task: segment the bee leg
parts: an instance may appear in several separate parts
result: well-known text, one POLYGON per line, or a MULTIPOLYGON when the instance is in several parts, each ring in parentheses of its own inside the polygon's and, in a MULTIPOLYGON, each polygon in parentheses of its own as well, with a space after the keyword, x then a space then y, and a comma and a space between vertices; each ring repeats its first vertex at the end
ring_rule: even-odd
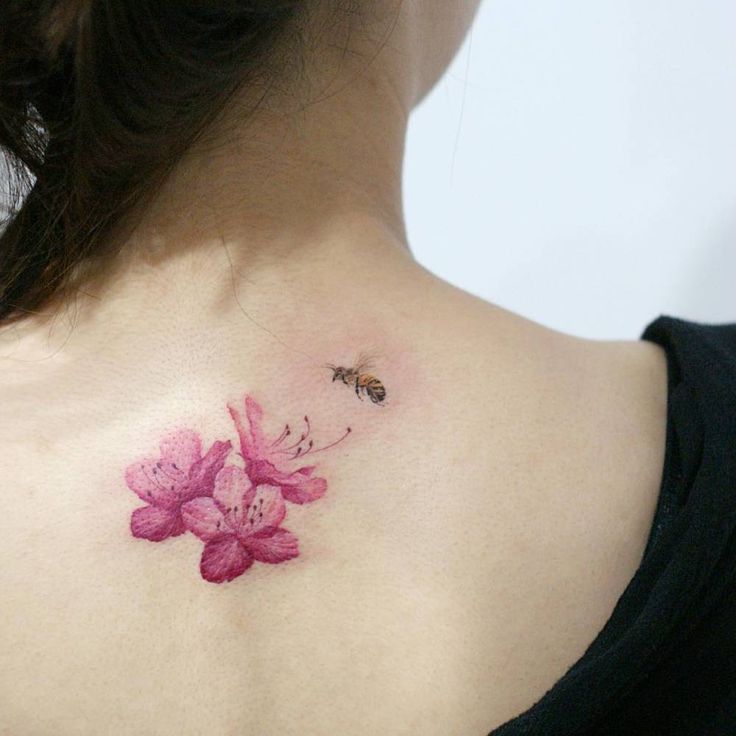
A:
POLYGON ((355 388, 355 392, 358 397, 361 401, 363 400, 361 395, 360 394, 360 387, 357 381, 356 380, 355 388))

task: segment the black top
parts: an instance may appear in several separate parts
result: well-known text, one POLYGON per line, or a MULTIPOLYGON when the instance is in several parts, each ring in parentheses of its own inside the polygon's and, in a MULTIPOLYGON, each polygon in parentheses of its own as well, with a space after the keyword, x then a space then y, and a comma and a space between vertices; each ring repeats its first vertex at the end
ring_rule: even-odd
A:
POLYGON ((668 380, 667 437, 662 481, 655 518, 640 566, 619 599, 607 623, 582 656, 533 707, 494 730, 489 736, 736 736, 736 323, 707 324, 661 315, 647 325, 639 338, 660 344, 667 352, 668 380))

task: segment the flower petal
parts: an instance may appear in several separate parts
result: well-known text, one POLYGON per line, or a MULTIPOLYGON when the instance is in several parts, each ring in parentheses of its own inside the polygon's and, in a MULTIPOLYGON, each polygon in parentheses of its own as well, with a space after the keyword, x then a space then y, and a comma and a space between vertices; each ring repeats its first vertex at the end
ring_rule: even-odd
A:
POLYGON ((246 460, 257 459, 264 454, 266 447, 266 439, 261 428, 263 413, 261 406, 250 396, 246 395, 244 401, 245 411, 248 427, 245 426, 241 413, 231 406, 227 406, 234 422, 240 439, 241 453, 246 460))
POLYGON ((196 461, 192 466, 189 472, 189 486, 185 495, 188 499, 200 496, 211 496, 213 492, 215 477, 222 468, 227 456, 231 449, 232 444, 229 440, 225 442, 221 441, 215 441, 204 457, 196 461))
POLYGON ((184 526, 203 541, 207 542, 221 535, 232 531, 230 527, 226 525, 224 515, 213 499, 209 497, 200 497, 183 504, 181 508, 181 514, 184 526))
POLYGON ((238 519, 242 516, 241 512, 244 505, 244 495, 253 488, 251 482, 243 469, 236 466, 226 466, 219 471, 215 480, 213 496, 224 513, 232 511, 238 519))
POLYGON ((262 407, 249 395, 245 395, 245 407, 246 415, 249 425, 251 437, 257 451, 264 447, 266 438, 261 428, 263 413, 262 407))
POLYGON ((172 433, 163 438, 159 444, 162 461, 187 474, 194 463, 201 458, 201 440, 198 434, 192 430, 184 429, 172 433))
POLYGON ((234 536, 228 536, 223 538, 207 542, 202 553, 200 564, 200 571, 203 578, 208 581, 218 583, 232 580, 245 572, 253 563, 253 557, 239 542, 234 536))
POLYGON ((143 500, 151 504, 164 508, 175 508, 178 504, 179 499, 176 491, 178 484, 163 469, 160 462, 154 459, 147 458, 129 465, 125 472, 125 477, 128 487, 132 490, 143 500))
POLYGON ((168 510, 153 506, 146 506, 134 510, 131 516, 130 526, 133 536, 151 541, 158 542, 170 537, 182 534, 184 529, 178 509, 168 510))
POLYGON ((248 537, 245 546, 256 560, 267 563, 279 563, 297 557, 299 554, 297 537, 287 530, 282 528, 269 527, 256 534, 248 537))
POLYGON ((260 461, 247 465, 247 473, 255 483, 263 483, 280 487, 284 499, 293 503, 302 504, 319 499, 325 494, 327 487, 327 481, 323 478, 311 476, 316 466, 306 466, 292 472, 281 471, 268 461, 260 461))
POLYGON ((277 527, 284 518, 286 513, 284 500, 278 487, 267 485, 258 485, 254 494, 248 494, 245 500, 244 516, 239 533, 242 539, 247 538, 269 527, 277 527))
POLYGON ((302 504, 314 501, 322 497, 325 493, 327 489, 327 483, 326 479, 319 477, 310 477, 315 466, 309 466, 300 469, 288 475, 280 485, 284 499, 293 503, 302 504))

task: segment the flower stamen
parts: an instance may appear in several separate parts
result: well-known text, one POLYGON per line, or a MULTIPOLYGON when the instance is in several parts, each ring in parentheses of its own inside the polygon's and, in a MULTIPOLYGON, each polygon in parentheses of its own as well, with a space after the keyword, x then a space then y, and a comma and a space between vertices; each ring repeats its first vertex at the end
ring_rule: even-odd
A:
POLYGON ((284 427, 284 428, 280 435, 270 444, 270 447, 274 447, 279 445, 284 441, 286 437, 290 435, 291 431, 288 422, 284 427))
POLYGON ((303 457, 308 454, 313 454, 332 448, 344 440, 352 432, 351 427, 347 427, 343 435, 333 442, 321 447, 314 449, 313 440, 310 440, 307 449, 302 452, 302 447, 298 448, 296 453, 292 457, 294 458, 299 457, 303 457))
POLYGON ((274 452, 282 453, 286 453, 290 452, 298 447, 309 435, 311 431, 311 426, 308 418, 305 414, 304 421, 306 426, 306 430, 300 434, 299 440, 291 445, 284 447, 274 452))

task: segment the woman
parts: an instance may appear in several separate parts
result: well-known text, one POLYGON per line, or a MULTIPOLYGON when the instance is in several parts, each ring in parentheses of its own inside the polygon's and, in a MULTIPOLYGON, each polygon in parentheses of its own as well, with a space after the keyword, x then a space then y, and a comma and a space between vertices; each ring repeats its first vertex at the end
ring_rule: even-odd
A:
POLYGON ((11 0, 0 9, 0 127, 18 199, 0 244, 2 511, 1 519, 0 730, 13 736, 243 734, 712 734, 733 732, 735 658, 733 634, 736 502, 736 325, 704 325, 660 315, 636 341, 597 341, 566 335, 465 294, 424 271, 411 257, 401 207, 401 165, 408 115, 443 73, 471 22, 478 3, 394 0, 209 1, 11 0))

